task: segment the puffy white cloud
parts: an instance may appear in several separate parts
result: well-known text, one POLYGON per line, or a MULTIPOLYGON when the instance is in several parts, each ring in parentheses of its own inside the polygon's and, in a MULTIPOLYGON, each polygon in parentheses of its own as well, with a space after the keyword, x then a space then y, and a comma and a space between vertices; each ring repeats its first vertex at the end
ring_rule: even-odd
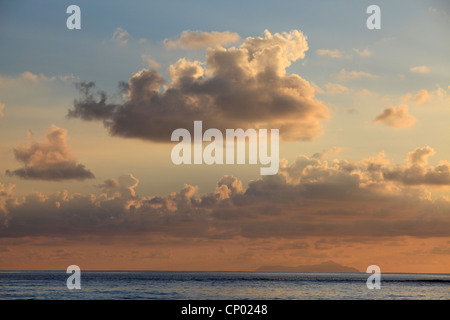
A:
POLYGON ((442 161, 438 166, 434 167, 433 166, 427 167, 428 161, 428 157, 434 155, 435 153, 434 149, 428 146, 421 148, 417 148, 412 152, 408 153, 407 159, 408 163, 407 165, 398 165, 383 171, 383 175, 385 179, 398 181, 406 185, 423 185, 446 186, 450 185, 450 163, 446 161, 442 161))
POLYGON ((223 45, 236 42, 240 40, 240 36, 236 33, 233 33, 229 31, 222 32, 212 31, 214 32, 192 31, 183 31, 181 35, 176 39, 165 39, 164 44, 167 49, 173 49, 178 47, 184 49, 200 49, 212 46, 216 46, 223 45))
POLYGON ((328 56, 332 58, 342 58, 343 56, 342 52, 340 50, 336 49, 332 50, 328 49, 319 49, 316 51, 318 55, 323 56, 328 56))
POLYGON ((368 57, 373 55, 373 51, 372 53, 368 48, 366 48, 363 50, 353 49, 356 53, 357 54, 361 57, 368 57))
POLYGON ((448 100, 449 100, 447 90, 440 87, 436 88, 438 89, 432 90, 422 89, 420 90, 416 93, 408 93, 406 94, 401 98, 405 101, 413 101, 418 104, 428 103, 429 104, 437 104, 443 101, 448 100))
POLYGON ((328 94, 339 94, 346 93, 350 90, 347 87, 340 84, 334 83, 327 83, 325 86, 327 95, 328 94))
POLYGON ((412 152, 408 153, 408 158, 407 156, 408 162, 412 165, 420 165, 422 166, 427 164, 428 162, 428 157, 433 155, 435 154, 434 149, 428 146, 427 146, 423 148, 417 148, 412 152))
POLYGON ((379 122, 385 124, 390 127, 397 128, 407 128, 412 126, 416 122, 416 118, 408 113, 408 105, 401 105, 397 107, 390 107, 384 110, 382 114, 377 117, 373 122, 379 122))
POLYGON ((341 69, 341 70, 337 76, 336 77, 340 80, 349 80, 365 78, 375 78, 378 77, 374 75, 367 72, 361 71, 346 71, 345 69, 341 69))
POLYGON ((414 101, 419 104, 422 103, 426 102, 430 97, 431 96, 429 92, 427 90, 423 89, 418 92, 414 101))
POLYGON ((72 75, 60 76, 53 76, 49 77, 43 74, 35 74, 29 71, 26 71, 16 76, 0 76, 0 87, 4 87, 7 89, 13 88, 19 86, 29 85, 35 83, 42 82, 46 82, 53 81, 57 79, 64 81, 74 78, 72 75))
POLYGON ((15 148, 14 153, 16 159, 24 163, 25 167, 11 171, 7 170, 6 175, 15 176, 26 179, 32 179, 56 181, 71 179, 81 180, 94 178, 92 172, 86 169, 84 165, 77 163, 72 151, 66 141, 67 131, 54 125, 52 125, 47 131, 44 141, 40 142, 32 140, 15 148))
POLYGON ((127 31, 120 27, 118 27, 114 32, 111 39, 113 42, 120 46, 126 46, 128 42, 129 38, 129 34, 127 31))
POLYGON ((102 92, 93 93, 94 83, 83 83, 78 86, 84 97, 75 101, 73 109, 69 110, 69 117, 76 117, 86 120, 101 120, 112 135, 145 139, 160 142, 170 142, 171 133, 178 128, 192 129, 194 120, 202 120, 204 127, 223 129, 232 128, 272 128, 279 129, 281 139, 286 141, 295 140, 310 140, 322 133, 321 121, 329 119, 329 110, 322 102, 315 99, 314 90, 310 83, 296 74, 287 74, 286 69, 293 62, 304 57, 305 53, 308 49, 306 38, 300 31, 294 30, 290 32, 272 34, 266 30, 263 37, 248 37, 239 48, 212 48, 207 51, 206 62, 190 61, 183 58, 169 67, 168 71, 172 81, 163 87, 166 81, 157 71, 145 69, 138 72, 130 78, 128 84, 121 84, 121 89, 127 89, 127 99, 121 104, 110 103, 106 94, 102 92))
MULTIPOLYGON (((13 199, 12 195, 14 187, 16 187, 14 185, 10 185, 6 187, 4 184, 0 183, 0 218, 2 215, 4 220, 5 219, 7 211, 6 206, 9 204, 7 203, 11 204, 11 199, 13 199)), ((15 203, 15 201, 12 202, 15 203)))
POLYGON ((417 73, 423 73, 421 74, 428 73, 430 71, 429 67, 425 66, 415 66, 417 67, 412 67, 410 68, 410 72, 417 73))

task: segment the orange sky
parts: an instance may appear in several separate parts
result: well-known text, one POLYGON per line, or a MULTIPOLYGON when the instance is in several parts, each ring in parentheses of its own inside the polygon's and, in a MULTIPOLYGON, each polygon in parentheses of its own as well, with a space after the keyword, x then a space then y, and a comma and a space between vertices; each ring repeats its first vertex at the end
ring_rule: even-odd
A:
POLYGON ((102 5, 80 0, 83 28, 69 31, 64 23, 65 11, 55 5, 42 10, 37 3, 0 2, 0 42, 3 48, 0 69, 0 270, 52 269, 65 270, 68 265, 79 265, 82 270, 254 270, 263 265, 298 266, 332 261, 364 271, 370 265, 378 265, 383 272, 450 273, 450 116, 449 7, 441 1, 383 1, 381 30, 368 30, 366 4, 328 1, 328 6, 310 1, 274 3, 217 4, 202 10, 187 6, 175 11, 174 5, 142 3, 140 11, 124 2, 108 1, 108 14, 98 14, 102 5), (261 164, 247 164, 175 165, 171 158, 171 132, 180 128, 192 131, 194 121, 202 121, 203 129, 215 128, 224 134, 227 129, 279 129, 279 171, 274 175, 261 175, 261 164))
POLYGON ((197 270, 252 271, 263 265, 273 265, 292 266, 316 264, 332 260, 342 265, 354 267, 364 273, 369 265, 377 264, 383 272, 430 273, 448 273, 450 262, 448 257, 449 239, 418 239, 407 237, 379 240, 335 238, 312 238, 296 240, 265 239, 255 240, 238 239, 229 241, 216 240, 212 241, 185 239, 167 239, 145 240, 139 237, 127 237, 115 240, 89 238, 81 240, 68 241, 64 239, 43 237, 37 238, 6 241, 2 246, 0 265, 2 270, 65 270, 70 264, 77 264, 83 270, 197 270))

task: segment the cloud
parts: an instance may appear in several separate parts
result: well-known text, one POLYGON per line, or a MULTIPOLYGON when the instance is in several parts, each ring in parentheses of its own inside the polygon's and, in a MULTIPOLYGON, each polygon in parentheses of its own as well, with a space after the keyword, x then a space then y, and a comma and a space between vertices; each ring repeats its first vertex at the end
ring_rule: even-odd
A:
POLYGON ((37 79, 40 78, 36 75, 32 73, 27 71, 22 74, 22 78, 27 79, 33 81, 39 80, 37 79))
POLYGON ((392 165, 383 153, 360 161, 336 160, 328 161, 315 157, 300 156, 291 163, 285 162, 278 174, 250 181, 246 189, 237 177, 226 176, 219 180, 212 192, 199 196, 197 186, 185 184, 181 190, 162 197, 138 195, 136 191, 139 181, 129 173, 116 179, 110 178, 98 186, 100 194, 69 194, 64 190, 47 196, 36 192, 22 199, 16 198, 10 186, 7 190, 0 184, 0 201, 3 213, 0 217, 0 237, 98 235, 108 236, 154 234, 160 237, 207 239, 267 238, 274 237, 281 239, 303 239, 308 236, 319 237, 343 236, 347 237, 380 238, 404 236, 421 237, 448 237, 450 202, 448 197, 434 196, 428 187, 450 188, 449 163, 434 167, 428 166, 427 159, 434 151, 429 146, 415 150, 408 154, 406 164, 392 165))
POLYGON ((126 46, 128 42, 129 38, 129 34, 127 31, 120 27, 118 27, 114 32, 111 39, 113 42, 120 46, 126 46))
POLYGON ((407 159, 413 167, 415 165, 423 166, 427 164, 428 162, 428 157, 435 154, 434 149, 428 146, 427 147, 421 148, 416 148, 414 152, 412 152, 408 153, 408 155, 407 159))
POLYGON ((425 66, 417 66, 415 67, 411 67, 410 70, 411 72, 416 73, 423 73, 421 74, 428 73, 430 71, 429 67, 425 66))
POLYGON ((323 56, 328 56, 332 58, 342 58, 343 56, 342 52, 337 49, 332 50, 328 49, 319 49, 316 51, 318 55, 323 56))
POLYGON ((336 155, 342 152, 342 148, 338 147, 331 147, 333 148, 323 150, 323 152, 321 153, 317 153, 312 156, 312 158, 317 159, 324 159, 328 157, 330 155, 336 155))
POLYGON ((146 54, 142 54, 141 57, 142 61, 146 64, 147 67, 154 68, 159 68, 161 67, 159 63, 152 59, 150 55, 146 54))
POLYGON ((171 133, 178 128, 192 129, 194 120, 203 120, 204 129, 217 128, 222 131, 228 128, 272 128, 279 129, 281 139, 286 141, 301 140, 310 140, 322 133, 321 121, 329 119, 329 110, 322 102, 314 98, 315 91, 310 83, 296 74, 287 74, 286 68, 299 59, 303 58, 308 48, 306 38, 299 30, 272 34, 266 30, 263 37, 247 38, 239 48, 214 48, 207 51, 206 62, 191 61, 181 58, 167 69, 172 81, 167 84, 161 74, 154 70, 144 69, 134 74, 126 84, 120 83, 121 89, 126 89, 126 99, 121 103, 110 102, 108 96, 102 92, 94 92, 94 83, 83 83, 78 86, 83 96, 75 101, 73 109, 69 110, 68 116, 85 120, 101 120, 111 135, 150 140, 158 142, 170 142, 171 133))
POLYGON ((0 118, 1 120, 4 116, 3 109, 5 108, 5 104, 1 103, 0 104, 0 118))
POLYGON ((99 187, 103 192, 107 192, 109 190, 113 190, 121 185, 119 183, 116 179, 112 178, 111 178, 106 180, 105 180, 103 184, 96 186, 99 187))
POLYGON ((334 83, 327 83, 325 86, 327 95, 328 94, 339 94, 346 93, 350 90, 347 87, 340 84, 334 83))
POLYGON ((341 69, 341 70, 337 76, 336 77, 340 80, 350 80, 364 78, 376 78, 377 76, 371 74, 363 71, 346 71, 345 69, 341 69))
POLYGON ((439 87, 435 90, 420 89, 418 92, 414 94, 410 93, 405 94, 402 98, 404 101, 413 101, 418 104, 429 103, 433 103, 435 104, 444 101, 448 99, 448 95, 447 90, 444 89, 440 87, 439 87))
POLYGON ((373 51, 372 53, 368 48, 366 48, 363 50, 353 49, 356 53, 357 54, 361 57, 368 57, 373 55, 373 51))
POLYGON ((240 40, 240 36, 236 33, 229 32, 229 31, 222 32, 212 31, 214 32, 191 31, 183 31, 181 35, 177 39, 171 40, 166 38, 163 42, 166 48, 169 49, 181 48, 184 49, 200 49, 210 47, 219 46, 225 44, 234 43, 240 40))
POLYGON ((397 128, 406 128, 410 127, 415 124, 416 118, 408 113, 408 105, 401 105, 397 107, 390 107, 384 110, 382 114, 377 117, 373 122, 379 122, 384 124, 390 127, 397 128))
POLYGON ((131 199, 135 197, 135 193, 134 189, 136 188, 140 181, 131 174, 121 175, 118 180, 112 178, 105 180, 103 184, 97 186, 102 192, 110 197, 117 194, 121 195, 125 195, 131 199))
POLYGON ((408 165, 398 165, 388 169, 384 170, 383 175, 386 180, 394 180, 402 183, 406 185, 425 185, 446 186, 450 185, 450 163, 442 160, 439 165, 435 167, 432 166, 426 167, 428 163, 428 157, 434 155, 435 153, 434 149, 428 146, 423 148, 417 148, 412 152, 408 153, 407 162, 408 160, 408 165))
POLYGON ((418 92, 414 100, 418 104, 426 102, 431 96, 429 92, 427 90, 423 89, 418 92))
POLYGON ((49 76, 42 74, 37 74, 27 71, 20 74, 8 75, 0 75, 0 92, 1 102, 6 104, 9 108, 13 106, 27 106, 32 105, 36 107, 47 107, 49 102, 48 101, 49 96, 56 99, 61 100, 63 96, 66 97, 71 86, 67 86, 77 80, 74 75, 61 75, 49 76), (27 91, 27 94, 22 94, 25 87, 27 91))
MULTIPOLYGON (((91 91, 95 86, 95 82, 82 82, 80 83, 76 83, 76 88, 84 95, 83 100, 75 100, 73 110, 69 110, 68 115, 69 118, 73 118, 77 117, 87 121, 98 120, 104 120, 108 119, 113 116, 114 111, 119 108, 120 105, 116 104, 107 103, 108 98, 105 92, 97 92, 96 95, 101 99, 97 102, 96 97, 91 91)), ((118 85, 122 88, 128 87, 128 84, 121 83, 123 84, 118 85)))
POLYGON ((5 220, 7 211, 6 206, 11 204, 15 202, 10 200, 13 198, 13 190, 15 186, 15 185, 12 184, 7 187, 4 184, 0 183, 0 221, 3 217, 5 220))
POLYGON ((311 81, 310 83, 313 89, 314 89, 314 93, 317 94, 323 94, 324 92, 324 90, 320 88, 317 84, 311 81))
POLYGON ((215 197, 221 200, 228 199, 235 195, 244 193, 244 189, 242 185, 242 182, 235 177, 230 175, 224 175, 218 182, 214 193, 215 197))
POLYGON ((7 170, 6 174, 10 176, 15 176, 26 179, 57 181, 72 179, 79 180, 90 179, 94 178, 93 173, 85 168, 83 164, 78 164, 66 140, 67 131, 54 125, 47 130, 46 138, 41 142, 37 142, 32 140, 24 144, 14 148, 14 154, 16 159, 24 163, 25 167, 11 171, 7 170))
POLYGON ((0 86, 8 87, 12 87, 25 84, 23 83, 29 84, 36 83, 40 81, 44 82, 47 81, 53 81, 57 79, 62 81, 66 81, 70 79, 73 79, 73 75, 65 76, 55 76, 49 77, 43 74, 38 75, 28 71, 26 71, 15 77, 6 77, 0 76, 0 86))

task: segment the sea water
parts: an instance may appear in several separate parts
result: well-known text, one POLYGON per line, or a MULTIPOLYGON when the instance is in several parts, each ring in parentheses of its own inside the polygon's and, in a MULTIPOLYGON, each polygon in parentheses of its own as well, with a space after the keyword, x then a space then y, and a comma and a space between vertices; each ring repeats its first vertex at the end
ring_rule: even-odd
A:
POLYGON ((81 271, 81 289, 69 290, 66 285, 67 278, 71 276, 64 271, 0 271, 0 299, 52 299, 77 300, 116 299, 120 300, 131 299, 142 300, 146 299, 185 300, 232 300, 253 299, 264 300, 351 299, 450 299, 450 274, 405 274, 383 273, 381 277, 381 289, 368 290, 366 282, 370 274, 362 273, 286 273, 264 272, 183 272, 149 271, 81 271))

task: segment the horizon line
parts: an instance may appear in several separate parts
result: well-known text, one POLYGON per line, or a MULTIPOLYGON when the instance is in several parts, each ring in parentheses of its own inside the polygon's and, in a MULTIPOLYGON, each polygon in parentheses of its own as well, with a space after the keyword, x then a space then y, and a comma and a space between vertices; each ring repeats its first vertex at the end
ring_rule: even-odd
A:
MULTIPOLYGON (((268 271, 246 270, 160 270, 138 269, 82 269, 83 272, 142 272, 238 272, 261 273, 304 273, 308 274, 315 273, 337 273, 370 274, 370 273, 358 271, 359 272, 325 272, 321 271, 309 272, 285 271, 281 272, 277 271, 268 271)), ((66 269, 4 269, 0 269, 0 272, 17 272, 21 271, 25 272, 48 271, 57 272, 62 272, 66 273, 66 269)), ((450 273, 428 272, 393 272, 390 271, 386 272, 381 272, 381 274, 423 274, 450 275, 450 273)))

